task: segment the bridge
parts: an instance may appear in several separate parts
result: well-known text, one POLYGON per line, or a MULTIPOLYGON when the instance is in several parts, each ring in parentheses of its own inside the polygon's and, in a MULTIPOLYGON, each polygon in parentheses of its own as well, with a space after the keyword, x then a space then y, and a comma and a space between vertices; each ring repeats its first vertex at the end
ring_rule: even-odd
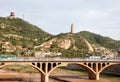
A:
POLYGON ((112 65, 119 64, 120 64, 120 60, 115 59, 113 60, 103 60, 99 59, 99 60, 88 59, 72 58, 34 58, 30 57, 28 58, 7 58, 0 60, 0 68, 1 68, 7 65, 17 64, 24 65, 29 65, 36 69, 37 70, 41 73, 41 82, 49 82, 49 76, 52 71, 59 67, 63 66, 67 66, 69 64, 76 64, 82 67, 87 71, 89 75, 89 79, 95 80, 99 80, 99 76, 102 71, 103 70, 108 67, 112 65))

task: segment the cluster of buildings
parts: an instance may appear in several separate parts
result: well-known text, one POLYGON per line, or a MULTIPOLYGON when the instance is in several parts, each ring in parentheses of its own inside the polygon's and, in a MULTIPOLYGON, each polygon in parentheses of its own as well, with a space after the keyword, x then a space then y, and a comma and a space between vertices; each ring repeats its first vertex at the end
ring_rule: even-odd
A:
POLYGON ((115 58, 118 54, 116 51, 110 50, 100 46, 96 47, 97 46, 93 45, 94 47, 94 52, 98 52, 98 53, 102 54, 102 58, 105 59, 111 59, 115 58))
POLYGON ((46 51, 35 51, 35 57, 52 57, 61 56, 63 54, 59 52, 54 52, 46 51))

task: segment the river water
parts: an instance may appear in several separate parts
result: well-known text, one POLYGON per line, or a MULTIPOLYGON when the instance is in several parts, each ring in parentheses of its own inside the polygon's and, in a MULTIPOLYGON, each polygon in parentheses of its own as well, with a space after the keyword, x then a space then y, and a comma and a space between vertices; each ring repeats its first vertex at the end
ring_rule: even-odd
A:
MULTIPOLYGON (((120 78, 118 77, 105 77, 101 76, 99 81, 91 80, 89 80, 87 75, 78 75, 66 73, 60 72, 62 73, 54 73, 50 75, 49 82, 120 82, 120 78)), ((7 71, 1 69, 0 72, 0 82, 40 82, 40 76, 42 76, 38 73, 21 73, 17 72, 7 71)))

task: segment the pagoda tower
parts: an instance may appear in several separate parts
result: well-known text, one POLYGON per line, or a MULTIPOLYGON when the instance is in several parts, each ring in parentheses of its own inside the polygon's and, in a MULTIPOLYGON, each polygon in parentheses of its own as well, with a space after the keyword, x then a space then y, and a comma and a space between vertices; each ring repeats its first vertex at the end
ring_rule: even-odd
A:
POLYGON ((71 33, 75 33, 74 27, 75 28, 73 23, 72 25, 71 23, 71 33))

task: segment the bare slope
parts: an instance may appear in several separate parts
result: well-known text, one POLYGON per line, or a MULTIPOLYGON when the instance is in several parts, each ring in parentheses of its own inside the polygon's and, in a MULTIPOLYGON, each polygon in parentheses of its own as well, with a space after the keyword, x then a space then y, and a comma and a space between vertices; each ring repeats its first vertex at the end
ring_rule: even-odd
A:
POLYGON ((35 48, 40 48, 42 50, 50 50, 52 52, 61 52, 63 53, 63 57, 81 57, 85 56, 86 53, 92 53, 94 51, 90 43, 84 38, 80 35, 74 34, 66 33, 64 34, 62 33, 45 42, 39 46, 35 48))

